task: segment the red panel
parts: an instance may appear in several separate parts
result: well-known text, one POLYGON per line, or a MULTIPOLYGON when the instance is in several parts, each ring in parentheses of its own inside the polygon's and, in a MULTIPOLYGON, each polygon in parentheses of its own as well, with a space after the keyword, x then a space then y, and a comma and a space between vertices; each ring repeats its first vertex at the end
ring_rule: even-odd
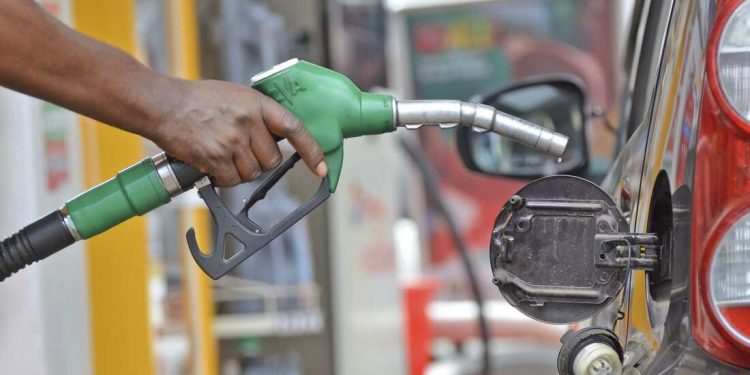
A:
POLYGON ((735 306, 729 307, 721 308, 721 312, 728 322, 739 331, 745 334, 750 334, 750 306, 735 306))
POLYGON ((423 375, 430 361, 430 349, 433 338, 433 330, 427 314, 427 308, 431 300, 433 295, 440 286, 436 281, 426 279, 409 283, 403 287, 404 294, 405 324, 407 351, 410 375, 423 375))

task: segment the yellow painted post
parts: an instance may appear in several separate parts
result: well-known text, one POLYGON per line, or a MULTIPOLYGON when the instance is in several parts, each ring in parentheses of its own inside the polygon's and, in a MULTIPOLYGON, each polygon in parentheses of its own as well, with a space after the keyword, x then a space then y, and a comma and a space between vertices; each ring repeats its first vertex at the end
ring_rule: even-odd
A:
MULTIPOLYGON (((95 374, 118 375, 147 375, 155 372, 148 303, 148 277, 149 263, 147 247, 147 229, 145 219, 138 217, 86 242, 90 288, 91 321, 93 370, 95 374)), ((138 137, 84 118, 82 122, 86 183, 88 187, 114 175, 119 170, 136 162, 143 157, 142 140, 138 137)), ((78 30, 90 36, 135 54, 137 48, 135 26, 135 0, 72 0, 73 25, 78 30)))
POLYGON ((200 63, 198 33, 198 22, 195 3, 193 0, 165 0, 166 4, 168 24, 167 34, 168 36, 170 70, 173 75, 188 79, 200 79, 200 63))
MULTIPOLYGON (((184 244, 180 250, 183 256, 184 286, 192 347, 193 370, 195 374, 208 375, 218 374, 218 345, 214 330, 214 313, 213 283, 194 262, 184 244)), ((200 79, 200 64, 196 7, 194 0, 165 0, 167 12, 167 29, 170 71, 173 75, 188 79, 200 79)), ((210 248, 211 221, 207 208, 201 204, 188 204, 181 206, 181 233, 193 226, 199 235, 198 241, 201 248, 210 248)))
MULTIPOLYGON (((193 373, 203 375, 217 375, 219 370, 218 359, 218 345, 214 330, 214 316, 213 283, 194 262, 184 241, 180 249, 183 262, 186 304, 188 310, 189 328, 192 346, 193 373)), ((197 235, 197 240, 200 248, 209 248, 213 245, 210 234, 211 230, 210 216, 206 208, 198 206, 200 201, 195 205, 187 204, 181 210, 180 228, 184 231, 191 227, 195 228, 197 235)))

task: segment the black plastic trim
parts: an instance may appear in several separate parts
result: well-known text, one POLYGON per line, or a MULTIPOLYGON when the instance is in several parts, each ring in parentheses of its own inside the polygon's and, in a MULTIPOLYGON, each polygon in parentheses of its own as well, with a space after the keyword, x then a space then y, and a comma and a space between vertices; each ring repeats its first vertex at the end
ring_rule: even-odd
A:
POLYGON ((183 192, 192 189, 195 183, 207 175, 198 170, 198 169, 179 160, 168 156, 167 159, 170 166, 183 192))

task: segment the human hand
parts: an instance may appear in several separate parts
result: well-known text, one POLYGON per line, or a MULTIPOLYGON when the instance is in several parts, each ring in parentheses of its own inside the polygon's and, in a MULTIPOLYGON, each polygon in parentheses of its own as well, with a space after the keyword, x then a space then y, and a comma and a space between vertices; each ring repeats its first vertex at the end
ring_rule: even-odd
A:
POLYGON ((148 137, 169 154, 210 175, 217 186, 227 187, 256 179, 262 172, 275 168, 281 163, 282 157, 274 137, 286 138, 313 172, 322 177, 328 174, 322 150, 300 120, 282 106, 254 89, 222 81, 175 81, 175 94, 170 94, 169 107, 158 125, 148 137))

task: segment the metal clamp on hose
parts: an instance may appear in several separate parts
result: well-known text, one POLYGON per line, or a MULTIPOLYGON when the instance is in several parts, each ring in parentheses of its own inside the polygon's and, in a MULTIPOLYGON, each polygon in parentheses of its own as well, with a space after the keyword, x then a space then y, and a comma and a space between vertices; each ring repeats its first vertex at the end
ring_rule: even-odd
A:
POLYGON ((173 198, 183 192, 183 190, 177 178, 166 154, 163 152, 151 158, 156 169, 156 170, 164 186, 171 198, 173 198))

